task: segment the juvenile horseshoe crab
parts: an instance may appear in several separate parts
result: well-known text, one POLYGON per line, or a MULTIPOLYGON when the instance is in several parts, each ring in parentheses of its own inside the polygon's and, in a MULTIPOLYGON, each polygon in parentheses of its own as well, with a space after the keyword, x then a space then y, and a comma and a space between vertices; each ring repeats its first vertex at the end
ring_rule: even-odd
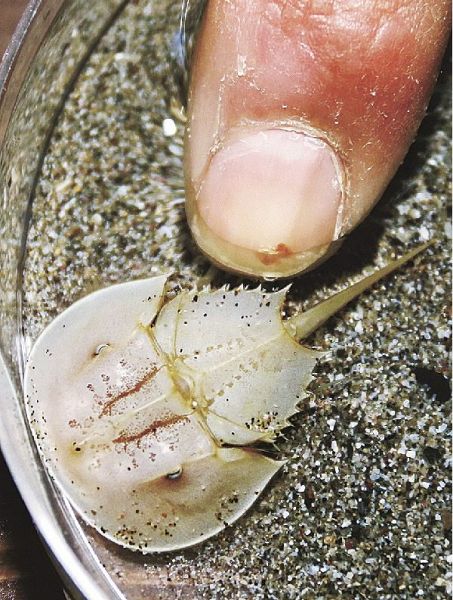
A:
POLYGON ((426 244, 298 316, 282 321, 281 312, 287 289, 269 293, 256 289, 186 291, 164 304, 166 275, 120 284, 87 295, 57 317, 39 337, 29 357, 24 377, 28 416, 45 466, 81 516, 107 537, 124 546, 146 553, 173 550, 190 546, 211 537, 239 518, 254 502, 283 463, 267 456, 261 449, 273 443, 298 409, 298 403, 305 395, 318 354, 298 343, 358 294, 426 248, 426 244))

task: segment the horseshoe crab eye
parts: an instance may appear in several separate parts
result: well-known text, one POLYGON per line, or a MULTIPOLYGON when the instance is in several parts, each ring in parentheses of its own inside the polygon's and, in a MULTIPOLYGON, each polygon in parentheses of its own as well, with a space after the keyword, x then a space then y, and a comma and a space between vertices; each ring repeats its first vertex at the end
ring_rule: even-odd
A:
POLYGON ((180 478, 182 476, 183 470, 181 466, 178 467, 178 468, 171 472, 166 475, 166 478, 170 480, 176 480, 180 478))
POLYGON ((94 356, 98 356, 100 353, 111 346, 107 343, 102 343, 98 345, 94 351, 94 356))

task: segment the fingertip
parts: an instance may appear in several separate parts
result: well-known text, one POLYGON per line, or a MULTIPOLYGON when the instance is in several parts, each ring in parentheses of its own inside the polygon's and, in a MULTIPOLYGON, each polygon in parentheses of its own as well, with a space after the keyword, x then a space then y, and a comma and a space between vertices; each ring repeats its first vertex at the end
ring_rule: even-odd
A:
POLYGON ((448 7, 444 0, 434 0, 430 7, 422 0, 406 3, 396 0, 381 6, 349 0, 334 2, 326 12, 314 3, 289 4, 281 0, 210 0, 197 47, 191 83, 186 144, 187 211, 190 225, 199 246, 219 266, 257 276, 289 276, 310 268, 337 245, 331 242, 346 234, 364 218, 385 189, 407 151, 423 115, 446 39, 448 7))

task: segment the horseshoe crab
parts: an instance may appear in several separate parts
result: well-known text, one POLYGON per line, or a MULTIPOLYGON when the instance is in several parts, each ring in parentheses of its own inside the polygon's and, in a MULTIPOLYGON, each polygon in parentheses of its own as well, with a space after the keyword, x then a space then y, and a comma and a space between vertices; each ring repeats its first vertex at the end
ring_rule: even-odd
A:
POLYGON ((76 302, 53 321, 39 337, 30 354, 25 373, 26 408, 35 440, 46 468, 83 518, 112 541, 144 553, 174 550, 190 546, 211 537, 239 518, 254 502, 283 463, 267 456, 261 449, 274 442, 294 414, 306 392, 319 353, 302 346, 298 343, 354 297, 425 248, 425 244, 347 289, 331 297, 303 313, 285 321, 280 317, 287 289, 270 293, 258 289, 184 291, 164 304, 166 276, 118 284, 93 293, 76 302))

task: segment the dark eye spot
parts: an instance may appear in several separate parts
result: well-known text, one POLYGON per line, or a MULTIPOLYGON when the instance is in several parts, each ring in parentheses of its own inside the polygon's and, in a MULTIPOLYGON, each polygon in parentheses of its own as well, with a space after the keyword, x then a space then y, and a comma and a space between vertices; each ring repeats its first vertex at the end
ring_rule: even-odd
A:
POLYGON ((183 470, 182 467, 178 467, 176 470, 171 472, 166 475, 166 478, 170 480, 175 480, 179 479, 182 475, 183 470))
POLYGON ((108 343, 102 343, 98 345, 94 351, 93 356, 97 356, 104 350, 110 347, 108 343))

